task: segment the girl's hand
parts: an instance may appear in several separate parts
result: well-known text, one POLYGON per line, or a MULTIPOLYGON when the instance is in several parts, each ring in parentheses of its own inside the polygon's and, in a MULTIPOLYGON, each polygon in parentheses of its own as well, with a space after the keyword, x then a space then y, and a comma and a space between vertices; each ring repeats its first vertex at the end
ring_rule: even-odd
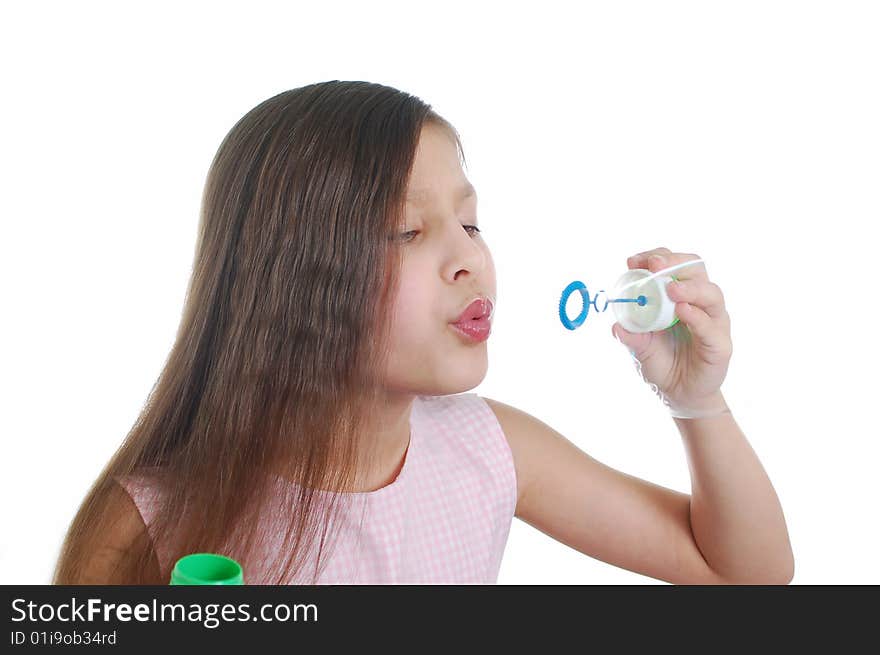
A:
MULTIPOLYGON (((710 410, 725 406, 720 394, 720 387, 727 373, 732 347, 730 332, 730 318, 726 310, 721 289, 709 279, 703 262, 674 270, 674 274, 681 282, 667 285, 667 295, 676 303, 675 314, 680 321, 667 330, 645 333, 631 333, 615 322, 612 328, 614 336, 629 348, 642 377, 666 404, 676 408, 699 410, 710 410)), ((645 268, 653 273, 686 261, 700 259, 697 255, 671 252, 668 248, 656 248, 630 257, 627 261, 629 269, 645 268)))

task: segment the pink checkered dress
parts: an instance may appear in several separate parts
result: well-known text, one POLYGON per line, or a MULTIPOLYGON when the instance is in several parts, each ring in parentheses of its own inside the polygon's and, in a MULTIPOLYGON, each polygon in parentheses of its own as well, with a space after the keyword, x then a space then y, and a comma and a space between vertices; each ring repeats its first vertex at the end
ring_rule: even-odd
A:
MULTIPOLYGON (((411 436, 402 469, 392 483, 372 492, 344 494, 350 502, 341 518, 339 539, 329 556, 324 552, 318 584, 495 584, 516 506, 517 485, 512 454, 495 414, 475 392, 441 396, 417 396, 410 416, 411 436)), ((264 538, 260 540, 263 556, 243 563, 245 584, 264 584, 273 582, 269 563, 283 557, 280 530, 272 528, 272 520, 283 520, 283 511, 269 513, 264 538)), ((122 481, 149 527, 155 488, 147 475, 137 475, 122 481)), ((296 492, 295 483, 277 478, 278 500, 296 492)), ((154 544, 161 562, 167 566, 168 554, 162 544, 154 544)), ((306 583, 304 578, 291 583, 306 583)))

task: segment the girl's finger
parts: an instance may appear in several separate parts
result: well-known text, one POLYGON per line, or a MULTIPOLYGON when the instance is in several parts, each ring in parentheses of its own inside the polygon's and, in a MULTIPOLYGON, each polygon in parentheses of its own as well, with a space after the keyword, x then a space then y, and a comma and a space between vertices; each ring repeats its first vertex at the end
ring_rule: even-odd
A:
POLYGON ((717 322, 704 311, 698 307, 685 302, 676 303, 675 314, 686 326, 696 340, 705 347, 713 351, 722 348, 722 336, 717 326, 717 322))
POLYGON ((635 254, 627 259, 628 268, 646 268, 647 260, 651 255, 670 255, 674 254, 667 248, 663 247, 659 247, 653 249, 635 254))
POLYGON ((694 279, 669 282, 666 287, 667 293, 674 302, 685 302, 698 307, 703 310, 706 314, 714 319, 723 319, 727 317, 723 294, 719 286, 711 282, 694 279))
POLYGON ((670 255, 653 255, 649 256, 646 263, 646 267, 653 273, 663 272, 668 270, 670 275, 674 275, 678 279, 702 280, 708 281, 708 275, 705 264, 698 255, 694 254, 680 253, 673 253, 670 255), (678 268, 673 267, 687 262, 696 262, 689 265, 678 268))
MULTIPOLYGON (((650 251, 630 257, 627 261, 629 269, 640 268, 646 269, 654 273, 670 269, 680 264, 701 259, 697 254, 669 252, 667 248, 655 249, 666 252, 650 251)), ((674 269, 671 273, 678 279, 699 279, 708 280, 708 275, 705 264, 703 261, 694 264, 674 269)))

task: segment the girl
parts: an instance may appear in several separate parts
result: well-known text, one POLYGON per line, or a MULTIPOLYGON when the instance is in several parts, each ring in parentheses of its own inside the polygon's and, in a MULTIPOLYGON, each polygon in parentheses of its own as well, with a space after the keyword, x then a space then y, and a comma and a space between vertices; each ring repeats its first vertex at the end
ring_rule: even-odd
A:
MULTIPOLYGON (((629 334, 615 323, 614 334, 631 350, 645 380, 680 406, 699 411, 702 418, 676 420, 686 443, 694 495, 685 495, 618 472, 593 459, 539 420, 513 407, 466 391, 478 385, 487 371, 487 340, 496 296, 495 267, 476 220, 476 194, 461 170, 464 155, 456 129, 417 98, 377 83, 330 81, 282 92, 251 109, 230 131, 214 156, 204 191, 194 266, 176 342, 137 422, 90 489, 65 537, 54 577, 55 584, 167 584, 176 559, 191 552, 219 552, 242 562, 246 584, 495 583, 513 515, 591 557, 673 583, 787 583, 793 575, 793 559, 781 507, 767 477, 719 392, 731 353, 729 321, 721 294, 700 265, 680 268, 681 285, 670 292, 681 320, 669 334, 629 334)), ((656 270, 697 257, 660 248, 631 257, 628 265, 656 270)))

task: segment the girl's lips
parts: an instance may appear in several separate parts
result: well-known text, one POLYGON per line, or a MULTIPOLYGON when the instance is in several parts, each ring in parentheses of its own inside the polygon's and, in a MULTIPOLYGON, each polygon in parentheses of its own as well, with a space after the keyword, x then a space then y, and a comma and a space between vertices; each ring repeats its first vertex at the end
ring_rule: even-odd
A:
POLYGON ((476 319, 459 322, 450 323, 453 329, 461 336, 469 341, 477 343, 486 341, 490 335, 491 329, 491 320, 487 317, 476 319))
POLYGON ((460 314, 457 318, 451 321, 456 324, 478 319, 491 318, 493 311, 493 302, 486 297, 480 296, 471 302, 460 314))

